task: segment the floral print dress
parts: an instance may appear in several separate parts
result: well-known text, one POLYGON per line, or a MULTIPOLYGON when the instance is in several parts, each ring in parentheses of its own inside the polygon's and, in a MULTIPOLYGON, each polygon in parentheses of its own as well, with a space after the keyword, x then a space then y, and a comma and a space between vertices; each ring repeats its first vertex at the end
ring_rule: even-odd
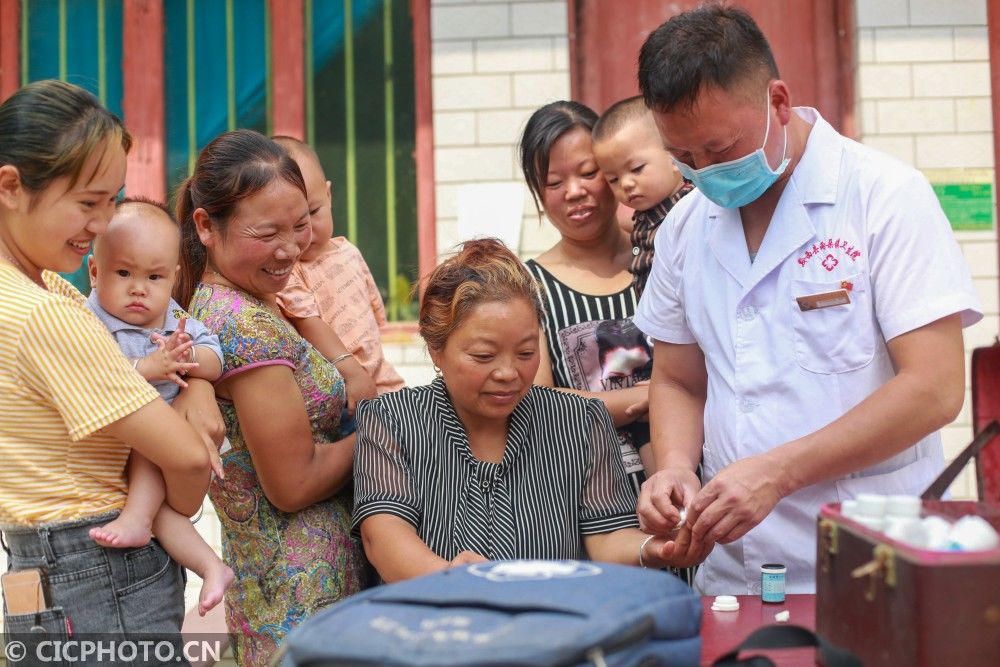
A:
MULTIPOLYGON (((308 616, 364 587, 366 567, 361 547, 351 536, 351 501, 349 483, 340 494, 297 512, 283 512, 270 503, 262 490, 232 402, 218 399, 231 449, 221 454, 226 480, 214 479, 208 492, 222 524, 223 558, 237 576, 225 599, 227 626, 234 636, 236 661, 242 665, 266 665, 287 633, 308 616)), ((225 286, 200 284, 192 300, 190 313, 220 338, 224 361, 222 380, 261 366, 278 364, 290 367, 304 399, 315 442, 338 440, 339 419, 345 403, 344 382, 338 371, 285 321, 254 296, 225 286)))

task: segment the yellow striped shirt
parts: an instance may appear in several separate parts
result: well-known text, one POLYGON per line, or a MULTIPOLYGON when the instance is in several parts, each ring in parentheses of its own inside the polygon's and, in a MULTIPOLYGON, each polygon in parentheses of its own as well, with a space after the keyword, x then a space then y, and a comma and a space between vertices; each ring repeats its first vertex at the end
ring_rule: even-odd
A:
POLYGON ((84 305, 84 298, 72 285, 54 273, 44 272, 43 279, 49 291, 43 290, 6 262, 0 262, 0 525, 29 525, 78 519, 123 507, 126 493, 124 470, 130 449, 126 444, 97 431, 157 399, 157 391, 132 368, 106 329, 84 305))

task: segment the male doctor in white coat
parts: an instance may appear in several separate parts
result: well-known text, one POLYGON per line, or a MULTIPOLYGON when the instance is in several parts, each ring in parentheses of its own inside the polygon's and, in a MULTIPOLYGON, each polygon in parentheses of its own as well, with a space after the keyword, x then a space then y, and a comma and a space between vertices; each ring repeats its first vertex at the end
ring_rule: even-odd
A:
POLYGON ((697 573, 696 586, 703 594, 759 594, 762 563, 786 564, 788 593, 815 592, 815 521, 820 506, 866 493, 920 494, 944 466, 938 430, 957 416, 964 398, 963 328, 982 318, 967 267, 933 191, 917 170, 839 135, 813 108, 793 107, 789 86, 781 80, 767 41, 749 15, 736 8, 708 6, 675 16, 651 34, 640 53, 639 82, 665 145, 681 171, 698 188, 673 209, 656 237, 652 275, 633 321, 656 342, 649 398, 656 471, 643 486, 637 510, 645 531, 664 535, 679 522, 679 508, 688 509, 683 538, 717 545, 697 573), (703 484, 694 471, 703 462, 703 484))

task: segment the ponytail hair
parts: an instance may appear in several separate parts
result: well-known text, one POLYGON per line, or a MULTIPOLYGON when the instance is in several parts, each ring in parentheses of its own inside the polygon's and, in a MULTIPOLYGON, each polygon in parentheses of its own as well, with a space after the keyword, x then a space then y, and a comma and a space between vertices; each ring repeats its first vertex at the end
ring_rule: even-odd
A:
POLYGON ((295 187, 305 196, 305 185, 298 166, 285 149, 260 133, 250 130, 235 130, 221 135, 204 147, 199 155, 193 174, 180 185, 176 198, 176 216, 181 228, 181 273, 173 296, 183 307, 188 308, 196 288, 203 276, 209 261, 208 251, 200 239, 193 215, 198 208, 205 211, 213 228, 223 235, 239 203, 261 191, 277 179, 282 179, 295 187))
POLYGON ((175 288, 175 300, 185 308, 189 308, 191 298, 207 267, 207 250, 198 235, 193 215, 195 209, 192 199, 190 189, 192 177, 188 177, 179 187, 177 193, 176 218, 179 222, 181 230, 180 272, 175 288))

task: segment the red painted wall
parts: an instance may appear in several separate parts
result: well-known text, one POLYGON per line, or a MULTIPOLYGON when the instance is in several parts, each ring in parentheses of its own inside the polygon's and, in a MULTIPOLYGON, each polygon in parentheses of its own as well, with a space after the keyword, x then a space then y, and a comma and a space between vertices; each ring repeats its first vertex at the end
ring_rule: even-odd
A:
POLYGON ((428 276, 437 263, 435 199, 431 73, 431 51, 430 0, 410 0, 410 9, 412 18, 415 78, 415 154, 417 186, 418 270, 420 277, 428 276))
POLYGON ((272 126, 274 134, 305 139, 304 82, 304 32, 302 0, 269 0, 272 33, 271 38, 273 90, 272 99, 272 126))
POLYGON ((133 137, 133 147, 129 154, 126 181, 126 191, 129 196, 144 196, 163 202, 167 201, 165 167, 165 134, 163 5, 161 0, 129 0, 123 4, 123 53, 129 54, 123 61, 123 109, 124 121, 133 137))
MULTIPOLYGON (((1000 225, 1000 0, 987 0, 987 19, 991 78, 993 135, 994 151, 994 201, 995 205, 994 218, 994 226, 1000 225)), ((998 256, 1000 256, 1000 244, 998 244, 998 256)))
MULTIPOLYGON (((855 135, 854 106, 854 80, 856 65, 854 53, 854 0, 735 0, 734 4, 750 12, 769 40, 783 80, 789 84, 794 104, 814 106, 836 127, 849 136, 855 135)), ((649 33, 673 15, 701 5, 701 0, 629 0, 626 12, 621 3, 598 0, 570 0, 569 16, 572 96, 601 111, 617 100, 638 94, 637 63, 639 50, 649 33)))
POLYGON ((4 100, 16 90, 20 84, 19 52, 20 48, 20 19, 19 10, 20 0, 0 0, 0 101, 4 100))

